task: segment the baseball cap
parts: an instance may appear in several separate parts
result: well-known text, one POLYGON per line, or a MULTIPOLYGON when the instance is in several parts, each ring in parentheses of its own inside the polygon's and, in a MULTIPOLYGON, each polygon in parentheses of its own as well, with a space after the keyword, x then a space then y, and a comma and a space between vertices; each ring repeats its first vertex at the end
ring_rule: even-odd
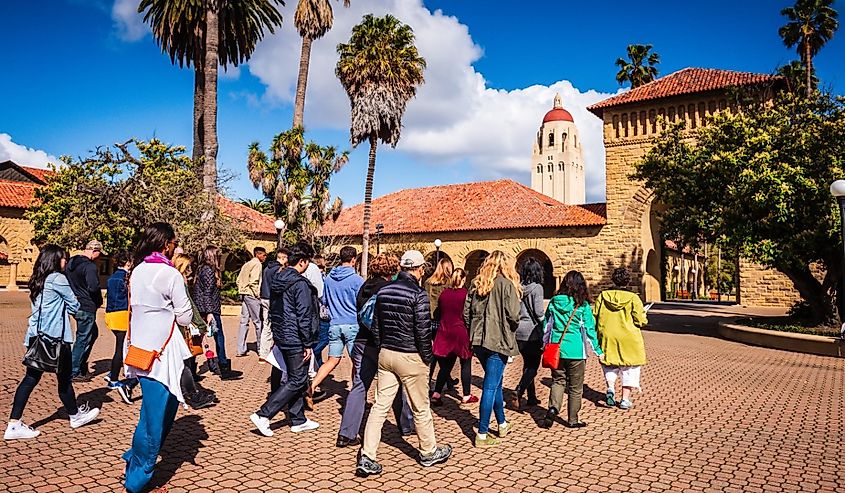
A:
POLYGON ((103 250, 103 246, 101 242, 97 240, 91 240, 86 244, 85 249, 86 250, 94 251, 98 251, 102 253, 106 253, 103 250))
POLYGON ((416 250, 409 250, 404 253, 401 258, 400 263, 401 268, 413 268, 421 266, 426 263, 422 253, 416 250))

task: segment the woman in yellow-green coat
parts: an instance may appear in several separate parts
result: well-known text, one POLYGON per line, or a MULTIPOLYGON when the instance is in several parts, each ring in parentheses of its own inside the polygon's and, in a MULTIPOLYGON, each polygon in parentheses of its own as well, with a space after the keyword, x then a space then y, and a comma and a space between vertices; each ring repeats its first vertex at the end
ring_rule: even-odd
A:
POLYGON ((602 292, 595 305, 598 339, 603 355, 601 361, 607 383, 606 404, 612 407, 616 405, 615 390, 617 378, 621 377, 622 398, 619 402, 619 409, 628 410, 633 406, 631 396, 633 390, 640 390, 640 374, 641 366, 647 363, 643 338, 640 329, 647 324, 646 312, 639 296, 625 289, 630 282, 631 276, 626 268, 618 268, 611 274, 615 288, 602 292))

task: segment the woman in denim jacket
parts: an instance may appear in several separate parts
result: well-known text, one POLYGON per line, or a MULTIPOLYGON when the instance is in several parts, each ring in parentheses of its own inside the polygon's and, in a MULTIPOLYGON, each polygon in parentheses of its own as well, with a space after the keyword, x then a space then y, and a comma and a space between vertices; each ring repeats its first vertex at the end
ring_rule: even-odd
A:
MULTIPOLYGON (((39 331, 52 337, 61 338, 67 343, 72 343, 74 339, 69 320, 69 316, 77 312, 80 305, 63 273, 67 260, 67 255, 63 248, 54 245, 47 245, 41 251, 36 261, 29 285, 32 310, 24 340, 24 346, 29 347, 31 340, 36 337, 39 331)), ((71 380, 71 357, 69 344, 61 346, 57 376, 59 396, 69 416, 71 428, 77 428, 94 420, 99 414, 99 408, 88 409, 87 403, 77 407, 76 399, 71 380)), ((29 397, 43 375, 42 371, 27 367, 25 376, 16 390, 8 425, 4 435, 5 440, 35 438, 40 432, 23 423, 21 419, 29 397)))

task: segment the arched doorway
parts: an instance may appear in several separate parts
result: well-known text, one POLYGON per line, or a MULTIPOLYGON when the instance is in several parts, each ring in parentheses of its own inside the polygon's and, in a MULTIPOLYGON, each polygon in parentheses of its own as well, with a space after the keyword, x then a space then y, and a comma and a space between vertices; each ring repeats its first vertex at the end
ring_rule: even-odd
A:
POLYGON ((660 280, 661 276, 660 267, 660 259, 655 249, 650 249, 646 257, 645 272, 643 282, 645 290, 646 301, 659 301, 661 297, 660 288, 660 280))
MULTIPOLYGON (((425 255, 425 259, 428 264, 425 274, 422 281, 424 282, 433 274, 437 267, 438 259, 441 260, 447 259, 452 262, 452 259, 449 255, 442 251, 439 252, 439 257, 437 251, 432 251, 425 255)), ((456 267, 453 261, 453 268, 456 267)))
POLYGON ((521 273, 522 266, 527 259, 532 258, 538 261, 543 268, 543 277, 544 299, 550 299, 554 294, 557 287, 552 263, 549 257, 543 251, 536 249, 528 249, 521 252, 518 256, 516 262, 517 271, 521 273))
POLYGON ((484 260, 489 256, 489 252, 482 250, 476 250, 469 253, 466 257, 464 268, 467 274, 466 284, 468 287, 477 274, 484 260))

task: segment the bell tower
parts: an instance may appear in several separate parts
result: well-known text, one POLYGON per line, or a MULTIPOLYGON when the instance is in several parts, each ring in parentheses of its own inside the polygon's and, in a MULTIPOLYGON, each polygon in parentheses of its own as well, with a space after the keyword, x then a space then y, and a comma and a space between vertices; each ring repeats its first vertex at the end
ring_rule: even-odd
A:
POLYGON ((585 173, 580 139, 572 115, 563 108, 560 94, 556 94, 552 109, 545 114, 533 146, 531 169, 532 176, 531 185, 532 189, 563 203, 572 205, 585 203, 585 173))

